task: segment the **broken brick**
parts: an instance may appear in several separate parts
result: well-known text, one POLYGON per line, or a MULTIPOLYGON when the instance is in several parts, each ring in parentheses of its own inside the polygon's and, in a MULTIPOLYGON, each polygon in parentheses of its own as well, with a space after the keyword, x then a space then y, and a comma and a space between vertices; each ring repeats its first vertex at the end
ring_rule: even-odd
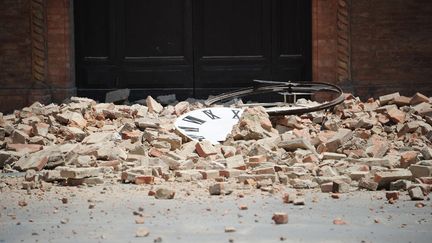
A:
POLYGON ((396 108, 392 109, 390 109, 387 113, 389 117, 393 122, 398 123, 402 123, 404 122, 406 118, 406 114, 402 111, 396 108))
POLYGON ((379 185, 380 186, 385 187, 389 186, 389 183, 400 179, 408 179, 408 180, 412 178, 412 174, 409 170, 401 169, 396 169, 392 170, 382 171, 376 173, 374 179, 374 181, 378 183, 379 185))
POLYGON ((426 96, 422 94, 417 92, 411 99, 410 101, 410 105, 416 105, 424 102, 429 103, 430 103, 430 99, 426 96))
POLYGON ((208 156, 217 154, 217 151, 211 143, 210 141, 206 140, 205 140, 198 143, 196 143, 196 151, 200 157, 208 157, 208 156))
POLYGON ((388 191, 390 192, 386 192, 386 196, 387 200, 392 200, 394 201, 399 199, 399 192, 397 191, 388 191))

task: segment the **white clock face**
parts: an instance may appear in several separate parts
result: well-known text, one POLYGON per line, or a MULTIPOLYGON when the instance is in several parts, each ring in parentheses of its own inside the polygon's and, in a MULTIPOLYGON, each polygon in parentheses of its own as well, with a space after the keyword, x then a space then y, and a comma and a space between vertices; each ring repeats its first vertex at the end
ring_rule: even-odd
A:
POLYGON ((183 134, 193 140, 201 141, 205 139, 209 141, 213 144, 216 144, 222 141, 225 141, 226 137, 231 131, 233 126, 237 124, 243 111, 242 109, 219 107, 212 107, 214 108, 209 108, 194 110, 178 117, 174 124, 176 128, 183 134))

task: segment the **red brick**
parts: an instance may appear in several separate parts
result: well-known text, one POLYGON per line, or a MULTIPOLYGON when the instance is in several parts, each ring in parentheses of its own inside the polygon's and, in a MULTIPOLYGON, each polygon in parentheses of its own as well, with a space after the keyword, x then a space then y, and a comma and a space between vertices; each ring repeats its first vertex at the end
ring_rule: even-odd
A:
POLYGON ((135 177, 135 179, 134 183, 139 185, 140 184, 154 184, 154 176, 146 175, 139 175, 135 177))

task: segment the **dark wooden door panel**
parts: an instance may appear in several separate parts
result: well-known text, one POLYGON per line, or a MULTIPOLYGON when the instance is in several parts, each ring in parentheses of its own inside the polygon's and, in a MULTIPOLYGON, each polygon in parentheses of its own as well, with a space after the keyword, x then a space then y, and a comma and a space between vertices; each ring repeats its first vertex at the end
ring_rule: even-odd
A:
POLYGON ((272 23, 272 78, 278 80, 311 80, 311 1, 299 0, 273 0, 272 23))
POLYGON ((75 16, 80 16, 75 19, 75 26, 76 30, 75 34, 76 56, 76 76, 78 88, 82 87, 91 88, 115 88, 115 83, 117 70, 114 35, 115 36, 114 30, 115 21, 112 20, 115 13, 113 10, 114 0, 93 0, 91 1, 75 1, 75 16))
POLYGON ((185 35, 187 27, 185 17, 191 17, 185 15, 186 11, 185 1, 173 0, 128 0, 124 2, 124 31, 123 35, 124 45, 124 58, 127 59, 161 57, 168 57, 172 56, 179 57, 185 57, 185 45, 187 39, 185 35))
POLYGON ((191 0, 128 0, 121 3, 120 9, 123 14, 120 18, 120 49, 119 53, 122 70, 119 76, 119 87, 142 88, 186 88, 193 89, 193 68, 192 45, 192 4, 191 0))
POLYGON ((271 29, 269 28, 271 23, 270 14, 271 9, 270 1, 262 0, 221 0, 217 1, 209 0, 197 1, 194 10, 194 21, 195 81, 196 94, 200 97, 200 93, 206 93, 210 90, 220 92, 216 89, 247 86, 251 84, 251 80, 255 78, 269 78, 271 73, 270 38, 271 29))
POLYGON ((78 88, 120 88, 124 87, 152 89, 175 88, 186 88, 193 89, 192 21, 192 0, 129 0, 125 1, 111 0, 93 0, 89 1, 81 0, 75 0, 75 5, 77 30, 77 78, 78 88))

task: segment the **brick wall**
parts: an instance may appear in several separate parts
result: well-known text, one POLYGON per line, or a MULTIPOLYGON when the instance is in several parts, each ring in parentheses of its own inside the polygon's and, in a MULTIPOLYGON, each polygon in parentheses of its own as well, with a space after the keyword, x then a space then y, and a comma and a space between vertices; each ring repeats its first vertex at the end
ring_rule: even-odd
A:
POLYGON ((337 0, 313 0, 312 6, 312 36, 313 40, 312 60, 313 80, 318 81, 330 82, 334 83, 336 80, 336 65, 337 57, 336 59, 337 47, 336 39, 337 35, 336 30, 337 17, 336 19, 337 7, 337 0))
POLYGON ((356 93, 364 97, 371 96, 376 96, 386 93, 398 91, 406 95, 412 95, 416 90, 432 97, 432 2, 431 0, 352 0, 351 18, 352 84, 356 93))
POLYGON ((68 0, 47 0, 47 44, 48 48, 47 59, 48 71, 47 76, 47 80, 54 92, 52 92, 52 98, 54 102, 61 102, 66 97, 75 94, 75 82, 73 72, 73 67, 74 65, 71 33, 73 22, 70 18, 70 14, 72 1, 68 0))
POLYGON ((2 0, 0 3, 0 88, 0 111, 11 111, 13 108, 25 106, 27 102, 27 87, 31 85, 31 50, 30 27, 30 8, 29 1, 25 0, 2 0))

